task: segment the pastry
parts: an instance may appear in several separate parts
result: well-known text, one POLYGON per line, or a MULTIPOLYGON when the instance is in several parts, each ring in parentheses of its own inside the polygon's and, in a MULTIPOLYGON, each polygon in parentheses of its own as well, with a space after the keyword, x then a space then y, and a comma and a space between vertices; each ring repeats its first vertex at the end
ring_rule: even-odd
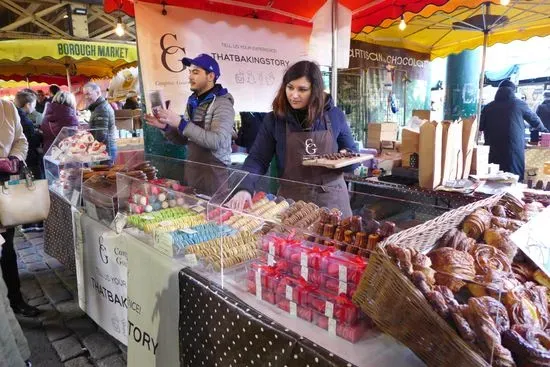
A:
POLYGON ((455 292, 459 291, 465 284, 462 280, 470 280, 474 278, 475 272, 474 260, 471 255, 466 252, 447 247, 442 247, 444 248, 437 249, 428 254, 428 255, 432 262, 432 268, 437 272, 435 275, 436 284, 441 285, 445 285, 455 292))
POLYGON ((540 329, 531 327, 524 325, 514 325, 511 329, 507 330, 502 333, 502 344, 512 352, 517 362, 520 367, 524 366, 535 367, 550 366, 550 334, 540 329))
POLYGON ((510 351, 501 345, 501 338, 500 333, 508 329, 510 325, 506 309, 500 302, 491 297, 471 297, 468 301, 468 305, 469 309, 466 315, 469 325, 471 325, 477 336, 477 342, 489 362, 492 358, 492 366, 515 366, 515 364, 510 351))
POLYGON ((438 243, 438 247, 448 247, 453 248, 457 250, 464 251, 469 251, 470 247, 475 244, 475 240, 468 237, 466 235, 464 232, 455 228, 448 231, 439 239, 438 243))
POLYGON ((533 301, 528 297, 526 288, 519 288, 510 292, 509 292, 503 297, 503 301, 506 306, 512 325, 522 324, 537 327, 541 327, 541 318, 538 310, 533 301))
POLYGON ((505 229, 512 231, 515 231, 525 224, 525 222, 520 220, 506 218, 498 217, 494 216, 491 220, 491 223, 493 226, 505 229))
POLYGON ((476 340, 476 333, 471 327, 459 308, 455 310, 452 310, 450 314, 458 331, 459 334, 468 344, 473 345, 476 340))
POLYGON ((489 245, 498 249, 505 253, 509 260, 512 261, 517 253, 517 246, 511 241, 509 237, 509 233, 506 229, 500 228, 491 228, 486 230, 483 237, 485 242, 489 245))
POLYGON ((431 267, 432 263, 429 257, 421 253, 417 253, 416 255, 412 257, 411 261, 413 266, 413 270, 421 272, 425 275, 427 282, 432 285, 435 284, 435 271, 431 267))
POLYGON ((544 286, 550 289, 550 277, 548 277, 545 273, 540 270, 536 270, 533 275, 534 280, 539 284, 544 286))
POLYGON ((463 224, 463 230, 468 237, 478 240, 486 229, 490 228, 492 215, 485 209, 481 208, 476 210, 471 214, 466 217, 463 224))
POLYGON ((524 206, 525 204, 520 200, 514 196, 506 194, 500 199, 498 204, 504 206, 506 210, 507 217, 515 219, 521 219, 523 216, 524 206))
POLYGON ((469 282, 467 286, 473 296, 477 297, 486 296, 491 296, 499 300, 503 292, 511 291, 521 285, 510 273, 506 273, 491 269, 488 272, 482 275, 477 275, 472 282, 469 282))
POLYGON ((437 291, 429 291, 425 296, 429 303, 434 309, 442 318, 446 320, 450 318, 450 311, 445 299, 441 293, 437 291))
POLYGON ((511 264, 506 254, 494 247, 487 245, 478 244, 471 249, 469 253, 473 257, 475 266, 476 274, 485 274, 492 270, 508 273, 511 272, 511 264))
POLYGON ((499 217, 506 218, 506 210, 504 206, 500 205, 496 205, 491 208, 491 211, 494 216, 499 217))
POLYGON ((411 276, 411 280, 415 286, 419 289, 424 296, 426 296, 429 292, 433 291, 427 281, 426 277, 423 272, 418 271, 414 271, 411 276))
POLYGON ((517 280, 523 283, 534 280, 534 271, 533 267, 525 263, 516 263, 515 261, 512 265, 512 271, 517 280))

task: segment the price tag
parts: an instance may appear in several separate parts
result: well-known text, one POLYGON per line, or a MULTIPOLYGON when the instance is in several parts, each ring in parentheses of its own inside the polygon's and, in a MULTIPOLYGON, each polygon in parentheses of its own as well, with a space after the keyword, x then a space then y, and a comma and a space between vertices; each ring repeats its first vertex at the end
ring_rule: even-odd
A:
POLYGON ((183 228, 185 229, 180 229, 177 231, 183 232, 187 234, 193 235, 194 234, 198 233, 198 232, 190 228, 183 228))
POLYGON ((51 155, 51 156, 53 160, 57 160, 62 153, 62 150, 55 146, 52 146, 51 155))
POLYGON ((275 259, 273 255, 269 254, 268 255, 268 265, 270 266, 274 266, 276 262, 275 263, 275 259))
POLYGON ((307 267, 308 265, 308 257, 306 253, 301 253, 300 261, 300 265, 303 267, 307 267))
POLYGON ((140 218, 144 220, 151 220, 156 219, 153 216, 149 215, 142 215, 140 218))
POLYGON ((127 223, 127 215, 123 213, 119 212, 120 213, 117 213, 113 221, 110 226, 110 228, 116 232, 118 234, 122 233, 123 230, 127 223))
POLYGON ((185 255, 185 261, 191 265, 188 266, 194 266, 198 265, 198 261, 196 255, 194 254, 189 254, 185 255))
POLYGON ((326 301, 325 308, 325 316, 329 318, 333 318, 334 314, 334 305, 332 302, 326 301))
POLYGON ((294 317, 298 316, 297 315, 297 304, 293 302, 290 302, 290 315, 294 317))
POLYGON ((304 280, 308 281, 308 268, 306 267, 301 267, 301 276, 304 280))
POLYGON ((73 190, 73 192, 71 198, 71 204, 76 207, 78 207, 80 203, 80 192, 76 191, 78 190, 73 190))
POLYGON ((192 207, 192 210, 198 213, 203 213, 201 212, 205 211, 205 208, 199 205, 195 205, 197 206, 192 207))
POLYGON ((274 243, 270 241, 269 244, 268 251, 269 255, 270 255, 274 256, 275 254, 275 247, 274 243))
POLYGON ((166 221, 162 221, 158 224, 162 227, 170 226, 172 223, 172 221, 168 220, 164 220, 166 221))
POLYGON ((173 247, 173 243, 171 235, 166 233, 159 232, 155 232, 154 237, 154 247, 161 252, 166 255, 170 257, 173 257, 174 253, 173 247))
POLYGON ((348 277, 347 276, 347 267, 343 265, 339 265, 339 281, 342 282, 347 282, 348 277))
POLYGON ((261 275, 261 271, 259 268, 255 275, 256 289, 256 298, 259 300, 263 299, 262 298, 262 292, 261 275))
POLYGON ((336 320, 332 318, 329 318, 328 321, 328 329, 329 335, 334 336, 336 336, 336 320))
POLYGON ((96 205, 86 200, 85 201, 85 206, 86 212, 92 219, 99 220, 98 216, 97 211, 96 205))
POLYGON ((292 301, 293 299, 293 288, 291 286, 287 285, 286 286, 286 290, 285 288, 286 294, 286 298, 287 300, 292 301))
POLYGON ((340 294, 345 293, 343 294, 347 294, 347 282, 344 282, 340 281, 339 284, 339 289, 338 293, 340 294))

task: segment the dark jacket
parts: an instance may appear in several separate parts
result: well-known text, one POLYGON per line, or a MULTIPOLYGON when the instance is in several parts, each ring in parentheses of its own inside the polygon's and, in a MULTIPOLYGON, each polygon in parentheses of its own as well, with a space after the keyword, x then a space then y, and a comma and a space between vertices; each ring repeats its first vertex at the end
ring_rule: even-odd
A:
POLYGON ((536 113, 541 120, 545 127, 550 130, 550 100, 544 100, 538 107, 536 111, 536 113))
POLYGON ((116 153, 116 133, 115 116, 113 108, 109 104, 103 97, 99 97, 95 102, 91 104, 88 108, 91 112, 89 123, 90 129, 106 129, 106 131, 92 131, 94 138, 100 142, 106 144, 110 155, 115 159, 116 153))
POLYGON ((542 122, 534 112, 530 110, 526 102, 515 97, 514 88, 503 86, 498 89, 494 101, 485 106, 481 114, 480 121, 480 131, 484 132, 485 140, 485 144, 490 146, 489 162, 499 164, 501 170, 518 174, 521 180, 524 176, 525 164, 525 127, 524 120, 528 122, 533 128, 539 129, 543 128, 542 122))
POLYGON ((241 122, 241 126, 238 132, 238 136, 235 142, 236 145, 246 148, 249 153, 251 149, 265 117, 266 113, 258 112, 240 112, 241 122))
POLYGON ((138 102, 131 98, 127 98, 124 105, 123 105, 122 109, 127 109, 132 110, 141 108, 138 102))
MULTIPOLYGON (((290 131, 298 132, 302 131, 302 127, 293 115, 289 116, 284 119, 276 118, 275 114, 272 112, 266 115, 250 152, 243 165, 243 170, 247 171, 254 174, 265 175, 273 156, 276 155, 277 167, 281 176, 284 171, 286 144, 286 125, 288 124, 290 131)), ((328 96, 324 112, 325 116, 329 116, 332 127, 332 134, 339 151, 345 149, 356 151, 355 143, 343 112, 334 105, 332 98, 328 96)), ((323 119, 318 119, 313 125, 313 131, 327 130, 323 119)), ((353 171, 354 166, 349 166, 344 171, 353 171)))
POLYGON ((76 112, 72 107, 58 103, 50 103, 43 118, 41 127, 43 134, 43 140, 44 152, 47 152, 53 142, 63 127, 71 127, 69 126, 77 127, 79 124, 78 120, 76 116, 76 112))
POLYGON ((40 147, 42 142, 42 138, 40 134, 34 127, 32 120, 28 117, 26 112, 19 108, 17 108, 24 134, 28 142, 28 152, 27 157, 25 161, 29 167, 36 167, 40 166, 40 155, 38 151, 40 147))

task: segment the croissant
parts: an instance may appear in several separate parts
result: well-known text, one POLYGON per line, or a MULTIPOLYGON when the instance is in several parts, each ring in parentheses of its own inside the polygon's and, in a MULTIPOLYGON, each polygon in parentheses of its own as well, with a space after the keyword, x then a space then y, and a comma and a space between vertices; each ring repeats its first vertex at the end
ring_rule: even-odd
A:
POLYGON ((478 244, 471 249, 469 253, 474 258, 475 269, 477 274, 485 274, 491 270, 495 270, 507 273, 511 272, 511 264, 506 254, 496 248, 491 246, 478 244))
POLYGON ((550 288, 550 279, 545 273, 540 270, 536 270, 533 275, 534 280, 538 283, 548 288, 550 288))
POLYGON ((450 247, 462 251, 468 251, 472 244, 475 244, 475 240, 468 238, 464 232, 458 229, 454 228, 445 233, 438 241, 438 247, 450 247))
POLYGON ((533 267, 532 267, 525 263, 513 263, 512 266, 512 271, 517 280, 523 283, 534 280, 533 276, 535 271, 534 271, 533 267))
POLYGON ((515 231, 525 224, 525 222, 520 220, 505 218, 495 216, 491 218, 491 223, 493 226, 505 229, 512 231, 515 231))
POLYGON ((506 218, 506 210, 504 206, 500 205, 496 205, 491 208, 491 211, 494 216, 499 217, 506 218))
POLYGON ((492 214, 485 209, 481 208, 476 210, 471 214, 467 216, 463 224, 463 230, 467 236, 476 240, 480 238, 484 231, 490 227, 491 223, 492 214))
POLYGON ((453 292, 457 292, 466 284, 461 280, 470 280, 474 278, 475 272, 474 260, 471 255, 466 252, 457 250, 447 247, 443 247, 433 251, 428 255, 432 262, 432 268, 437 272, 435 275, 436 284, 448 286, 453 292))
POLYGON ((525 366, 535 367, 550 366, 550 335, 546 332, 542 330, 524 325, 514 325, 511 329, 507 330, 502 333, 502 342, 505 347, 512 351, 520 367, 525 366))

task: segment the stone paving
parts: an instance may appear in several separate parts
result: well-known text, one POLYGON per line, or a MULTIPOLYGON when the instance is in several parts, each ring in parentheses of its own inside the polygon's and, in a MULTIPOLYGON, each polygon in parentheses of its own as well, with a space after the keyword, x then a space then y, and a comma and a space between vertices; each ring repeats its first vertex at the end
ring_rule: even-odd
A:
POLYGON ((32 355, 31 360, 33 366, 64 367, 85 367, 89 366, 108 367, 126 366, 126 347, 100 329, 78 306, 76 275, 68 270, 54 258, 44 253, 43 244, 43 234, 34 233, 22 235, 16 233, 15 244, 17 250, 22 292, 30 304, 42 310, 41 315, 37 318, 18 317, 25 334, 41 332, 45 334, 47 338, 33 337, 29 342, 32 355), (46 362, 48 351, 50 351, 50 359, 46 362))

